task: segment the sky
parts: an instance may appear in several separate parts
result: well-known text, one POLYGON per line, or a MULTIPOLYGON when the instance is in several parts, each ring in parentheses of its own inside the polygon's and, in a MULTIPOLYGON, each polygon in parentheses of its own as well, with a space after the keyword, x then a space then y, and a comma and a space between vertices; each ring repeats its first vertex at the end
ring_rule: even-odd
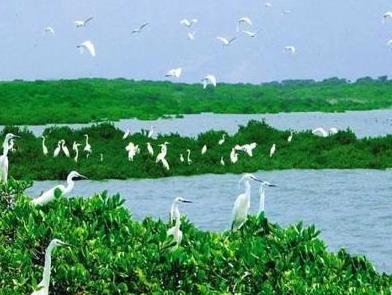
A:
POLYGON ((392 2, 388 0, 270 0, 262 1, 248 0, 142 0, 2 0, 0 4, 0 80, 70 79, 84 77, 125 78, 139 80, 165 80, 164 74, 172 68, 182 67, 183 73, 178 81, 187 83, 198 82, 207 74, 214 74, 220 82, 239 83, 256 83, 289 79, 311 79, 320 80, 331 77, 346 78, 352 80, 365 76, 375 77, 390 74, 392 67, 392 50, 386 44, 392 37, 392 19, 383 24, 382 17, 386 11, 392 10, 392 2), (252 31, 260 30, 255 39, 240 33, 231 46, 225 47, 216 40, 217 36, 231 37, 236 35, 236 20, 246 15, 252 19, 254 26, 242 28, 252 31), (76 45, 89 39, 95 44, 97 53, 95 58, 85 54, 81 55, 76 45), (196 32, 196 41, 187 40, 188 29, 179 24, 182 18, 196 18, 200 21, 190 30, 196 32), (73 21, 90 17, 96 17, 86 28, 74 28, 73 21), (131 35, 131 31, 145 21, 151 23, 143 33, 131 35), (296 55, 285 54, 282 49, 288 45, 296 46, 296 55), (55 37, 43 32, 46 26, 52 26, 56 32, 55 37), (291 10, 290 14, 282 15, 282 10, 291 10), (273 5, 269 8, 264 6, 267 1, 273 5))

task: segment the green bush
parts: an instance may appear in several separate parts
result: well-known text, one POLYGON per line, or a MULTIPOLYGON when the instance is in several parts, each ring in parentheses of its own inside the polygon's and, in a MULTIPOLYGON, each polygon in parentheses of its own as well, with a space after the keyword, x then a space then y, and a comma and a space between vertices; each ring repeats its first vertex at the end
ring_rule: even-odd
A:
POLYGON ((386 274, 379 274, 365 257, 352 257, 344 250, 334 253, 328 252, 325 243, 318 238, 319 232, 314 226, 304 227, 301 223, 285 228, 270 223, 263 216, 250 218, 243 228, 236 233, 226 232, 219 233, 200 231, 184 218, 182 224, 184 238, 179 250, 168 252, 162 248, 168 226, 165 221, 148 218, 141 222, 135 221, 119 196, 109 197, 104 193, 87 198, 59 198, 43 208, 34 208, 23 190, 31 184, 11 180, 8 187, 2 186, 0 198, 0 294, 30 294, 42 277, 44 251, 51 239, 58 238, 71 244, 69 248, 59 248, 54 251, 50 294, 71 294, 255 294, 389 294, 392 286, 392 277, 386 274), (6 197, 13 194, 14 203, 11 207, 6 197))

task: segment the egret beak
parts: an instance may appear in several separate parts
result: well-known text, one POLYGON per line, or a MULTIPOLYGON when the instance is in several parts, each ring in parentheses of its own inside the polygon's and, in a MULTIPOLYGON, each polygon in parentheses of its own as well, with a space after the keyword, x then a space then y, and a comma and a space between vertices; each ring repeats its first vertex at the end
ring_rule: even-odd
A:
POLYGON ((183 203, 194 203, 192 201, 188 200, 182 200, 183 203))
POLYGON ((86 176, 78 174, 80 175, 77 177, 84 179, 88 179, 86 176))
POLYGON ((13 135, 12 138, 19 138, 21 137, 17 135, 13 135))
POLYGON ((273 187, 277 187, 277 185, 273 184, 269 184, 266 186, 273 187))
POLYGON ((252 178, 253 180, 261 183, 266 183, 264 181, 254 176, 251 176, 251 180, 252 178))

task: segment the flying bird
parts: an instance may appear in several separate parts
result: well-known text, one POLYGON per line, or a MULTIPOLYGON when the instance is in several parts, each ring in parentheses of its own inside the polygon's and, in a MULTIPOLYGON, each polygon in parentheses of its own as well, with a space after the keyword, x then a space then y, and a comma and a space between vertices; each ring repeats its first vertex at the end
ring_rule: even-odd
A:
POLYGON ((80 49, 80 53, 83 54, 85 50, 87 50, 89 54, 93 57, 97 56, 96 55, 96 51, 95 46, 91 41, 88 40, 76 46, 80 49))
POLYGON ((150 23, 146 22, 142 24, 137 28, 131 31, 133 32, 131 32, 132 34, 137 33, 141 33, 149 24, 150 23))
POLYGON ((388 11, 384 13, 383 18, 383 23, 385 23, 388 19, 392 19, 392 11, 388 11))
POLYGON ((216 77, 213 75, 210 74, 206 76, 201 80, 203 84, 203 89, 206 89, 208 85, 213 85, 211 86, 216 87, 217 83, 216 77))
POLYGON ((289 46, 285 46, 284 48, 284 52, 289 54, 293 54, 292 55, 296 53, 296 48, 294 46, 290 45, 289 46))
POLYGON ((169 77, 178 78, 176 79, 180 78, 180 77, 182 73, 182 68, 178 67, 180 68, 175 68, 170 70, 166 73, 165 77, 169 77))
POLYGON ((86 26, 90 21, 94 19, 94 17, 90 17, 84 20, 77 20, 73 22, 74 24, 77 28, 86 27, 86 26))
POLYGON ((186 27, 191 28, 194 24, 198 23, 198 19, 192 19, 190 20, 186 19, 182 19, 180 22, 180 24, 186 27))
POLYGON ((225 37, 220 36, 219 35, 216 39, 220 41, 223 45, 224 46, 228 46, 238 38, 235 36, 229 39, 225 37))
POLYGON ((44 33, 46 34, 50 34, 54 36, 55 34, 55 30, 51 27, 45 27, 44 29, 44 33))
POLYGON ((240 32, 242 32, 242 33, 252 38, 255 38, 257 36, 258 32, 258 31, 255 32, 244 30, 240 32))
POLYGON ((187 35, 189 40, 193 41, 194 39, 195 41, 195 36, 196 32, 188 32, 187 35))

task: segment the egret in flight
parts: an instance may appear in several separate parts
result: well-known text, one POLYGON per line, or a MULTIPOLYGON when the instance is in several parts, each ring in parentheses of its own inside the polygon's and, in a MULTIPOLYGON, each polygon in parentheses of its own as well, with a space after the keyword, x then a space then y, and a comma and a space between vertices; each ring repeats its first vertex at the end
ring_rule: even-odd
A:
POLYGON ((73 22, 74 24, 77 28, 86 27, 87 24, 94 19, 94 17, 90 17, 84 20, 77 20, 73 22))
POLYGON ((284 48, 284 52, 290 54, 294 55, 296 52, 296 48, 294 46, 290 45, 289 46, 285 46, 284 48))
POLYGON ((257 36, 258 32, 255 32, 244 30, 240 32, 242 32, 242 33, 252 38, 255 38, 257 36))
POLYGON ((241 25, 245 24, 249 26, 252 26, 253 24, 250 18, 245 16, 246 17, 242 17, 238 19, 237 24, 237 32, 241 31, 240 30, 241 25))
POLYGON ((260 186, 259 193, 259 210, 258 214, 260 214, 264 212, 265 210, 265 187, 275 187, 277 186, 266 181, 262 181, 260 186))
POLYGON ((96 55, 96 51, 95 46, 91 41, 88 40, 84 42, 78 45, 77 44, 77 48, 79 48, 81 54, 83 54, 85 50, 93 57, 97 56, 96 55))
POLYGON ((188 39, 192 41, 196 39, 195 38, 196 32, 188 32, 187 35, 188 39))
POLYGON ((149 24, 150 23, 146 22, 142 24, 137 28, 131 31, 133 32, 130 33, 134 34, 137 33, 141 33, 149 24))
POLYGON ((213 85, 211 86, 216 87, 217 83, 216 77, 213 75, 210 74, 206 76, 201 80, 203 84, 203 89, 206 89, 208 85, 213 85))
POLYGON ((44 137, 46 136, 41 136, 42 138, 42 151, 44 156, 47 156, 48 154, 48 149, 45 143, 46 138, 44 137))
POLYGON ((190 20, 186 19, 182 19, 180 22, 180 24, 188 28, 191 28, 194 24, 198 23, 198 19, 192 19, 190 20))
POLYGON ((231 45, 231 43, 235 41, 237 38, 236 36, 229 38, 224 37, 220 36, 217 36, 219 37, 215 38, 223 44, 223 46, 227 46, 231 45))
POLYGON ((166 73, 165 77, 169 77, 178 78, 176 79, 180 78, 180 77, 182 73, 182 68, 178 67, 180 68, 175 68, 170 70, 166 73))
POLYGON ((53 251, 56 247, 69 245, 57 239, 53 239, 49 244, 46 250, 45 255, 45 261, 43 275, 42 281, 38 284, 37 290, 32 293, 31 295, 47 295, 49 294, 49 290, 51 271, 51 256, 53 251))
POLYGON ((0 169, 1 174, 0 178, 1 182, 6 183, 7 183, 8 179, 8 168, 9 164, 8 157, 8 153, 10 149, 10 141, 15 138, 19 138, 20 137, 11 133, 7 133, 9 134, 6 134, 3 144, 3 153, 1 157, 0 155, 0 169))
POLYGON ((384 24, 387 20, 388 19, 392 19, 392 11, 388 11, 384 13, 383 18, 383 22, 384 24))
POLYGON ((85 136, 85 145, 83 150, 86 154, 86 158, 90 158, 88 157, 90 156, 92 152, 92 148, 90 144, 89 143, 89 138, 88 134, 83 135, 85 136))
POLYGON ((256 181, 262 183, 263 181, 252 174, 246 174, 241 177, 240 184, 244 183, 245 187, 245 192, 241 194, 236 198, 233 209, 232 214, 232 218, 233 218, 232 222, 231 231, 235 231, 241 228, 247 219, 250 206, 251 193, 251 189, 250 180, 256 181))
POLYGON ((42 206, 54 200, 56 192, 57 191, 59 191, 61 196, 64 196, 70 193, 73 189, 75 184, 74 179, 81 178, 87 179, 88 178, 84 176, 75 171, 73 171, 68 174, 66 182, 67 182, 67 186, 62 185, 58 185, 50 189, 43 193, 37 198, 32 200, 32 203, 37 206, 42 206))
POLYGON ((240 151, 241 150, 246 153, 251 157, 253 156, 253 150, 257 147, 257 143, 253 142, 254 143, 246 144, 240 147, 240 151))
POLYGON ((50 35, 55 36, 55 30, 51 27, 45 27, 44 29, 44 33, 47 34, 52 34, 50 35))

